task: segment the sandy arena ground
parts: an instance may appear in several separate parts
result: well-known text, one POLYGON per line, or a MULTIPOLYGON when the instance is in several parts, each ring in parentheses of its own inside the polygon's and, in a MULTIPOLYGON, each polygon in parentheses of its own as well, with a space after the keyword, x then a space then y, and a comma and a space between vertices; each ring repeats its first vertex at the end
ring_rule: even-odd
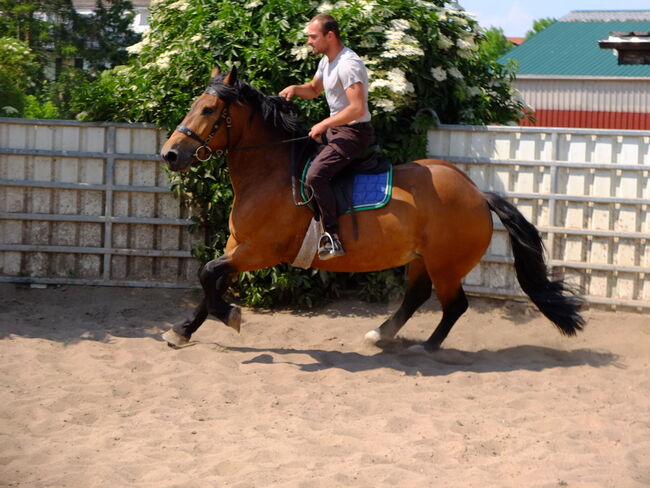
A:
MULTIPOLYGON (((362 343, 364 334, 379 324, 397 305, 373 305, 345 300, 310 312, 245 310, 241 335, 212 320, 205 323, 190 347, 175 351, 161 342, 160 333, 189 314, 200 296, 194 291, 71 287, 32 289, 0 284, 0 486, 43 487, 386 487, 596 487, 635 488, 650 487, 650 315, 589 310, 587 329, 576 338, 565 338, 528 304, 471 298, 470 311, 459 321, 441 351, 428 356, 406 354, 403 341, 386 351, 362 343)), ((428 302, 403 329, 403 338, 421 341, 430 335, 440 316, 436 303, 428 302)))

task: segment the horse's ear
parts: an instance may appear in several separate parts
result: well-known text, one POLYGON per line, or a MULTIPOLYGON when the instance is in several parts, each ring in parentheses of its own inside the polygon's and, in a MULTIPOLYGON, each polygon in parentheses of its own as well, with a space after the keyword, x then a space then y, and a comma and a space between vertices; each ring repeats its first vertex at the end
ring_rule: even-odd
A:
POLYGON ((211 78, 213 78, 217 76, 220 72, 219 66, 215 64, 214 68, 212 70, 211 74, 211 78))
POLYGON ((233 85, 237 81, 238 75, 236 66, 233 65, 230 72, 225 76, 224 82, 230 85, 233 85))

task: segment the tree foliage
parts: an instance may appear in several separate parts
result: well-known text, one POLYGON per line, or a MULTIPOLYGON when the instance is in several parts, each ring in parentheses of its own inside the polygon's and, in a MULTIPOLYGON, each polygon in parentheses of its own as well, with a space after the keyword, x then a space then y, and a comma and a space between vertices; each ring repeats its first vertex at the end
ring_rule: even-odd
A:
POLYGON ((96 0, 96 5, 92 15, 85 20, 83 47, 81 54, 88 64, 92 73, 98 73, 106 69, 125 64, 128 60, 128 54, 126 48, 134 44, 140 40, 141 36, 135 32, 131 30, 130 26, 135 16, 132 3, 128 0, 96 0))
POLYGON ((17 39, 25 43, 44 65, 50 57, 72 57, 78 52, 79 42, 79 32, 83 30, 82 19, 75 10, 71 0, 0 0, 0 31, 5 36, 17 39))
MULTIPOLYGON (((410 128, 414 113, 421 107, 434 108, 443 122, 456 123, 510 122, 519 116, 519 106, 511 98, 511 72, 495 62, 487 61, 476 55, 480 35, 476 22, 464 12, 446 7, 446 1, 429 2, 421 0, 346 0, 333 5, 300 0, 200 0, 161 0, 151 5, 150 20, 151 29, 140 43, 129 49, 135 56, 129 64, 104 74, 97 87, 98 95, 104 94, 84 114, 87 118, 147 121, 168 127, 174 126, 183 116, 193 98, 200 92, 215 61, 225 67, 237 64, 245 80, 267 94, 273 94, 290 84, 303 81, 313 75, 318 59, 310 54, 304 35, 305 24, 316 13, 326 10, 337 16, 342 26, 343 41, 366 60, 371 80, 370 101, 376 126, 410 128)), ((306 119, 315 120, 323 116, 325 105, 321 99, 300 104, 306 119)))
POLYGON ((526 32, 525 36, 525 40, 529 39, 551 25, 558 21, 554 18, 542 18, 534 21, 533 24, 532 29, 526 32))
POLYGON ((515 44, 508 40, 505 35, 502 28, 492 27, 484 32, 484 37, 479 44, 479 53, 488 59, 496 60, 515 47, 515 44))
POLYGON ((134 15, 132 2, 125 0, 96 0, 96 7, 92 15, 80 15, 75 9, 71 0, 0 0, 0 31, 4 37, 0 39, 0 72, 4 72, 3 81, 10 84, 3 87, 0 103, 11 108, 10 113, 15 116, 58 118, 63 117, 73 117, 77 114, 70 107, 70 103, 74 98, 73 91, 83 91, 83 85, 100 71, 125 63, 129 59, 125 48, 140 40, 140 36, 129 29, 134 15), (60 65, 55 72, 56 59, 82 58, 88 63, 89 70, 85 71, 60 65), (8 96, 13 102, 5 105, 8 96))
POLYGON ((12 37, 1 37, 0 42, 0 116, 20 116, 23 112, 26 101, 26 92, 34 88, 39 69, 39 65, 34 54, 26 43, 12 37))

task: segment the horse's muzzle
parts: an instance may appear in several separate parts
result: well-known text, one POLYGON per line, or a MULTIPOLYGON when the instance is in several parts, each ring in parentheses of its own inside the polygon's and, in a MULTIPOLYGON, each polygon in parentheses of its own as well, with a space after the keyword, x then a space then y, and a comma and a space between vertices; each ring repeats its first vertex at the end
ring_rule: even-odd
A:
POLYGON ((172 171, 181 171, 185 170, 190 166, 192 159, 191 157, 186 158, 182 157, 176 149, 172 148, 167 149, 163 148, 161 152, 161 156, 168 165, 172 171))

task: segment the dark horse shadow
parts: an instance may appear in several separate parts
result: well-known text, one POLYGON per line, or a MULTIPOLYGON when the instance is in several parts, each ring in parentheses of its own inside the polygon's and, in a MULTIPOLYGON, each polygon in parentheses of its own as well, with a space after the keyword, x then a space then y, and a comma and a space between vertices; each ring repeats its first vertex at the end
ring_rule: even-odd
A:
POLYGON ((388 368, 402 372, 408 376, 442 376, 460 371, 482 373, 520 371, 541 371, 552 368, 565 368, 581 366, 602 367, 610 365, 624 367, 619 361, 619 356, 608 352, 602 352, 589 349, 578 349, 567 351, 537 346, 524 345, 495 350, 465 351, 454 349, 441 349, 433 353, 421 354, 409 353, 400 346, 397 352, 388 348, 378 354, 366 355, 354 352, 331 351, 319 349, 264 348, 219 346, 225 350, 236 352, 258 354, 251 359, 242 362, 242 364, 286 364, 295 366, 304 372, 317 372, 332 369, 339 369, 353 373, 388 368), (312 360, 283 359, 287 356, 307 356, 312 360))

